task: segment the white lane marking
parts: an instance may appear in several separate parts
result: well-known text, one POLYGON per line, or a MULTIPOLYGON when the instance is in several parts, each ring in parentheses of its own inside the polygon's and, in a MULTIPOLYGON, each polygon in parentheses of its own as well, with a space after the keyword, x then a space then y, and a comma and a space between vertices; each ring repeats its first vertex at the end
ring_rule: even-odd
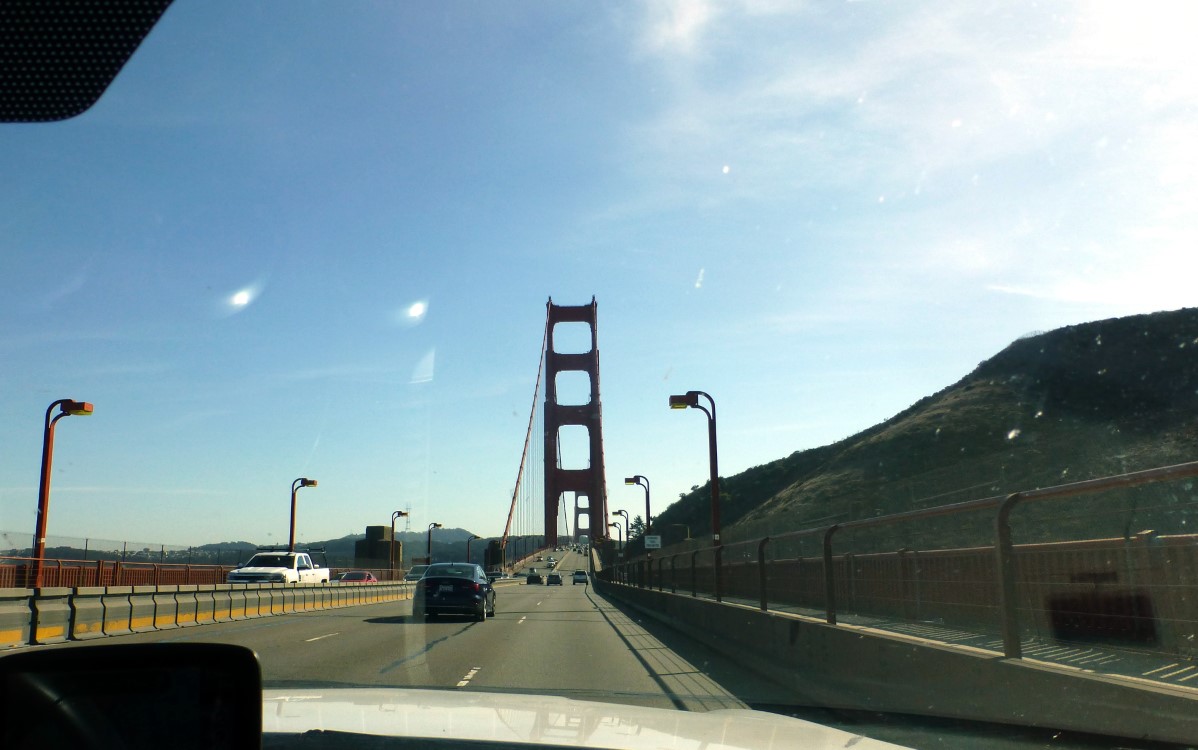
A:
POLYGON ((524 622, 526 618, 526 616, 522 616, 518 621, 517 625, 518 624, 520 624, 524 622))
POLYGON ((475 667, 465 675, 462 680, 457 683, 457 687, 463 687, 467 685, 473 677, 477 674, 481 667, 475 667))
POLYGON ((320 640, 326 638, 334 636, 339 635, 339 633, 331 633, 327 634, 305 640, 305 642, 312 642, 320 640))
POLYGON ((536 605, 537 606, 539 606, 543 603, 539 601, 538 601, 536 605))
POLYGON ((1142 676, 1148 676, 1156 673, 1165 671, 1172 668, 1179 666, 1179 663, 1174 663, 1166 666, 1151 670, 1142 674, 1142 676))

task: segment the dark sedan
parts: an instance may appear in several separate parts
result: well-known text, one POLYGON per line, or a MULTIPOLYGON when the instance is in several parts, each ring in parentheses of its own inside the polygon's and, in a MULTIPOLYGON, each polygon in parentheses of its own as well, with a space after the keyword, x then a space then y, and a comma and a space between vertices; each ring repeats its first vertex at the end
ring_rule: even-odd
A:
POLYGON ((416 586, 413 602, 413 613, 415 617, 431 617, 442 614, 472 615, 479 622, 495 614, 495 592, 481 566, 467 563, 436 563, 429 566, 416 586))
POLYGON ((528 571, 526 583, 529 584, 542 584, 543 582, 541 574, 535 569, 531 569, 528 571))

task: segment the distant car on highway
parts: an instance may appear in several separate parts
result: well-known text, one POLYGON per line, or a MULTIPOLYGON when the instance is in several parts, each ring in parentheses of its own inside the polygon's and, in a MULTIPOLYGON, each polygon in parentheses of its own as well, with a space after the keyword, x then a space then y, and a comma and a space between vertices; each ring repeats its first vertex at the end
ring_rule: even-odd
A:
POLYGON ((507 573, 503 571, 495 570, 487 571, 486 575, 489 581, 493 581, 499 579, 503 579, 508 577, 507 573))
POLYGON ((545 585, 563 585, 562 576, 557 572, 551 572, 546 576, 545 585))
POLYGON ((572 585, 575 585, 579 583, 588 584, 588 576, 585 570, 576 570, 572 575, 572 585))
POLYGON ((368 571, 349 571, 340 574, 334 582, 341 583, 377 583, 378 581, 374 574, 368 571))
POLYGON ((543 580, 541 574, 535 569, 529 569, 527 576, 527 584, 542 584, 543 580))
POLYGON ((414 565, 405 575, 403 581, 416 581, 421 579, 426 571, 430 566, 421 564, 423 565, 414 565))
POLYGON ((465 563, 436 563, 429 566, 417 585, 413 600, 413 615, 418 618, 431 617, 443 614, 472 615, 478 622, 495 615, 495 591, 480 565, 465 563))

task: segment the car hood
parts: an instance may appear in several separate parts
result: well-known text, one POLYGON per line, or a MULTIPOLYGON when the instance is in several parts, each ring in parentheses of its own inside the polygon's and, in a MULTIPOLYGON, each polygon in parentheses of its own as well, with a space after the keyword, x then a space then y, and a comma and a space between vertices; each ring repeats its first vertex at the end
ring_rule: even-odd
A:
POLYGON ((263 700, 263 731, 267 733, 300 733, 314 730, 384 736, 440 738, 465 741, 498 742, 626 750, 703 747, 711 750, 801 748, 812 750, 853 747, 859 750, 877 750, 900 747, 803 720, 746 709, 725 709, 702 713, 588 701, 552 696, 463 691, 373 688, 265 690, 263 700))

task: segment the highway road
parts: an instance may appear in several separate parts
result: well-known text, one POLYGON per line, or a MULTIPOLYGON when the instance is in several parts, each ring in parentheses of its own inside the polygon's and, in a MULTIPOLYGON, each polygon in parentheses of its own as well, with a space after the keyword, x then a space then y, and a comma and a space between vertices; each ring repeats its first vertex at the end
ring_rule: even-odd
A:
POLYGON ((746 707, 773 710, 907 746, 939 750, 963 745, 999 750, 1050 745, 1058 749, 1105 747, 1058 732, 851 711, 817 709, 815 699, 760 677, 698 643, 610 602, 587 585, 571 585, 569 572, 584 565, 582 557, 566 552, 562 564, 564 585, 552 587, 512 581, 497 585, 496 616, 480 623, 467 618, 437 618, 427 622, 412 618, 410 600, 191 627, 34 648, 87 648, 108 643, 159 642, 218 642, 245 645, 258 653, 266 688, 405 687, 476 691, 519 692, 697 711, 746 707))
MULTIPOLYGON (((562 553, 563 586, 526 585, 520 580, 497 584, 496 616, 480 623, 467 618, 439 617, 426 622, 412 618, 410 601, 368 605, 130 635, 96 642, 218 642, 245 645, 258 653, 266 687, 380 686, 523 692, 693 710, 744 707, 750 703, 793 704, 796 697, 690 640, 663 634, 669 645, 647 630, 638 619, 601 597, 588 585, 570 583, 570 572, 585 565, 581 555, 562 553)), ((57 646, 61 648, 89 647, 87 642, 57 646)))

